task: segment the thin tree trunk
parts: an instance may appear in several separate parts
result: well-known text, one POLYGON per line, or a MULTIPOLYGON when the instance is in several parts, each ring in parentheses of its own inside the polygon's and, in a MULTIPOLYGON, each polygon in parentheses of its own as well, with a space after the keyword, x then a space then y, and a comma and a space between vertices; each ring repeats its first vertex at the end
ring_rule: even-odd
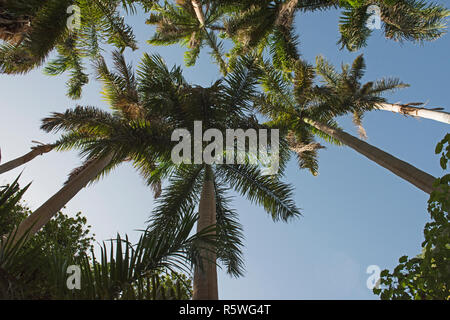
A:
POLYGON ((205 22, 206 22, 205 18, 200 1, 196 0, 191 0, 191 3, 193 7, 197 17, 202 27, 205 26, 205 22))
POLYGON ((20 157, 10 161, 2 165, 0 165, 0 174, 7 172, 28 162, 32 160, 36 157, 43 154, 50 152, 53 148, 53 146, 51 145, 42 145, 40 146, 34 147, 31 149, 33 150, 28 153, 20 157))
MULTIPOLYGON (((216 254, 213 252, 214 248, 208 248, 204 249, 202 254, 205 258, 202 259, 202 268, 196 266, 194 273, 194 279, 193 300, 218 300, 217 268, 216 265, 216 254)), ((199 206, 199 219, 197 225, 197 232, 216 224, 216 207, 213 174, 210 166, 208 165, 205 170, 205 176, 199 206)))
POLYGON ((392 104, 386 103, 382 103, 377 105, 377 109, 387 111, 389 111, 405 115, 430 119, 448 124, 450 124, 450 113, 444 112, 446 111, 435 110, 417 107, 405 105, 392 104))
POLYGON ((371 160, 394 173, 396 175, 409 182, 423 191, 429 194, 433 191, 433 183, 436 179, 436 178, 425 172, 383 151, 341 130, 332 128, 324 124, 308 119, 304 119, 304 122, 313 126, 317 129, 327 134, 340 141, 371 160))
POLYGON ((33 235, 42 227, 68 203, 71 199, 101 172, 112 160, 113 154, 110 154, 93 162, 72 179, 62 188, 35 211, 18 226, 14 241, 15 242, 28 232, 29 232, 28 237, 33 235))

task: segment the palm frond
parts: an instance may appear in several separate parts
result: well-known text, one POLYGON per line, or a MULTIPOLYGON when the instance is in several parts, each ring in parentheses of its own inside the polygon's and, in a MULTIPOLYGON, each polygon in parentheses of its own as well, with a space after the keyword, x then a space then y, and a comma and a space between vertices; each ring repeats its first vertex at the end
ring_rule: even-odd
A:
POLYGON ((217 167, 218 174, 223 175, 225 181, 231 185, 238 192, 249 199, 252 203, 257 203, 263 207, 272 217, 273 221, 283 220, 284 222, 301 214, 291 197, 293 191, 292 187, 280 181, 272 176, 272 179, 267 176, 262 176, 259 168, 251 165, 229 165, 225 164, 217 167))

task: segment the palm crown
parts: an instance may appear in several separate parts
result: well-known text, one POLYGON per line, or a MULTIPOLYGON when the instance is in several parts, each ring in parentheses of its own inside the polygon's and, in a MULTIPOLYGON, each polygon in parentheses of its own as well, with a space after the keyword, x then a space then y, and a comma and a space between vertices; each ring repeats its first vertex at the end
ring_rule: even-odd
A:
MULTIPOLYGON (((82 87, 89 81, 83 61, 85 59, 96 59, 101 52, 101 44, 110 44, 122 50, 128 47, 134 50, 137 49, 137 43, 131 29, 116 11, 121 7, 128 12, 135 12, 136 0, 116 0, 112 1, 98 0, 91 1, 83 0, 50 0, 42 1, 34 0, 30 1, 2 0, 0 4, 0 16, 3 21, 0 25, 0 38, 6 42, 0 46, 0 71, 9 74, 25 73, 43 64, 51 52, 56 49, 58 56, 47 65, 45 72, 50 75, 58 75, 65 72, 70 72, 70 79, 68 83, 68 95, 73 98, 80 98, 82 87), (68 12, 72 6, 80 7, 80 25, 71 30, 68 26, 70 15, 76 12, 68 12)), ((138 2, 148 10, 153 1, 142 0, 138 2)))
POLYGON ((283 76, 282 72, 275 68, 266 61, 260 63, 261 75, 261 82, 264 92, 255 102, 255 107, 263 114, 269 117, 271 125, 275 125, 286 129, 289 133, 288 138, 292 150, 297 151, 300 168, 308 168, 313 174, 317 174, 318 167, 317 156, 317 151, 323 147, 315 141, 314 136, 319 136, 327 141, 340 145, 340 141, 311 125, 305 119, 321 122, 332 128, 339 128, 335 118, 347 114, 353 114, 355 123, 359 125, 364 112, 376 109, 376 105, 386 101, 382 94, 406 86, 397 79, 383 79, 361 85, 360 80, 364 74, 365 64, 362 55, 355 59, 352 66, 343 65, 342 73, 338 73, 324 58, 319 56, 314 67, 301 60, 297 60, 294 66, 294 75, 291 80, 283 76), (320 76, 322 84, 319 84, 316 76, 320 76))
MULTIPOLYGON (((126 160, 132 162, 149 184, 160 190, 160 180, 169 179, 169 185, 159 200, 159 205, 154 211, 152 220, 155 226, 166 229, 175 224, 184 212, 197 204, 203 179, 207 171, 211 169, 215 188, 214 193, 217 206, 217 222, 220 242, 218 256, 227 266, 231 274, 238 275, 242 273, 242 260, 239 248, 241 243, 241 228, 235 212, 230 209, 226 191, 234 189, 250 200, 263 206, 272 216, 274 220, 286 220, 300 213, 291 198, 292 188, 274 176, 269 178, 262 176, 258 166, 249 164, 234 165, 224 164, 175 165, 169 158, 171 147, 175 144, 169 140, 173 128, 185 128, 192 133, 194 120, 201 120, 205 128, 214 128, 224 132, 228 128, 263 128, 252 115, 246 113, 251 107, 250 100, 254 97, 257 78, 252 68, 243 64, 227 77, 218 81, 208 88, 189 85, 183 77, 179 67, 168 68, 159 56, 145 55, 135 77, 132 67, 126 64, 121 54, 115 53, 114 58, 116 72, 110 72, 102 59, 97 62, 98 73, 104 84, 103 92, 113 110, 113 114, 90 107, 80 107, 61 113, 56 113, 43 120, 42 128, 47 131, 62 130, 66 132, 55 144, 61 150, 72 148, 80 149, 87 158, 87 162, 110 153, 114 155, 109 165, 104 169, 104 173, 126 160)), ((286 151, 281 145, 281 171, 286 160, 286 151)), ((246 61, 248 66, 252 61, 246 61)))

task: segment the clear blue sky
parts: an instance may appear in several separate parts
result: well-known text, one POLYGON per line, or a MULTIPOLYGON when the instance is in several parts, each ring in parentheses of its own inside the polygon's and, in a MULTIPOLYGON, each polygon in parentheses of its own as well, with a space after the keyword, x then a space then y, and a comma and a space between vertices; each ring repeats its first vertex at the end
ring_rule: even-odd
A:
MULTIPOLYGON (((373 299, 377 298, 366 288, 366 269, 370 264, 392 269, 401 255, 417 255, 423 238, 423 228, 429 217, 426 210, 427 195, 349 148, 332 146, 325 143, 328 148, 320 152, 320 175, 314 178, 306 171, 300 171, 293 160, 288 167, 286 180, 295 186, 295 201, 305 215, 290 224, 274 223, 262 209, 237 196, 234 202, 244 227, 246 275, 238 279, 231 278, 223 272, 219 272, 219 298, 224 299, 373 299)), ((364 80, 371 80, 387 76, 399 77, 412 86, 388 97, 390 102, 410 102, 425 101, 430 106, 438 106, 450 110, 449 102, 450 40, 448 36, 422 46, 406 43, 402 45, 385 39, 379 30, 375 30, 366 48, 356 53, 341 52, 336 44, 338 37, 338 12, 330 11, 325 13, 301 14, 296 18, 296 28, 300 35, 300 50, 303 57, 312 63, 316 55, 322 54, 338 67, 342 62, 350 63, 360 52, 364 53, 369 68, 364 80)), ((28 152, 32 139, 51 143, 56 137, 39 131, 40 120, 53 111, 63 111, 78 104, 109 108, 99 94, 100 84, 92 80, 86 88, 82 100, 74 102, 66 97, 65 77, 47 77, 38 69, 25 76, 0 76, 0 145, 4 162, 28 152)), ((98 241, 114 237, 117 232, 127 233, 136 239, 136 230, 144 227, 153 207, 153 201, 151 193, 131 166, 124 164, 100 182, 82 191, 69 203, 65 212, 71 214, 81 211, 86 215, 98 241)), ((418 120, 382 111, 376 111, 366 114, 364 122, 368 135, 368 142, 436 176, 444 175, 434 151, 435 145, 448 131, 447 125, 429 120, 418 120)), ((52 153, 36 159, 24 167, 21 183, 34 182, 24 198, 34 210, 60 188, 71 169, 81 163, 76 152, 52 153)), ((165 47, 151 47, 144 42, 152 36, 153 28, 144 24, 144 15, 138 15, 127 19, 135 29, 141 49, 133 53, 127 52, 128 60, 137 64, 143 52, 160 53, 169 65, 183 63, 183 50, 177 46, 165 47)), ((185 69, 185 77, 194 84, 210 85, 219 75, 209 56, 203 54, 195 67, 185 69)), ((349 117, 343 117, 339 122, 346 130, 357 135, 349 117)), ((19 170, 0 176, 0 185, 9 182, 19 174, 19 170)))

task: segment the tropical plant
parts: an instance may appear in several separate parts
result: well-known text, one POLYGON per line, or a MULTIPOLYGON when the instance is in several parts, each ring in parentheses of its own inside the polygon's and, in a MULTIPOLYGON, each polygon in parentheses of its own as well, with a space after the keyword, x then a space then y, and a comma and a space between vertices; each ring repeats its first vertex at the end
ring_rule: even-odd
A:
MULTIPOLYGON (((192 296, 191 281, 184 273, 190 274, 193 265, 200 259, 199 249, 207 243, 214 244, 216 239, 209 234, 214 228, 205 229, 203 233, 191 235, 197 216, 190 211, 183 215, 173 233, 169 234, 160 234, 150 228, 144 231, 137 244, 133 245, 128 241, 127 237, 112 239, 108 247, 105 242, 100 248, 100 260, 95 257, 92 244, 93 239, 90 235, 90 226, 86 226, 86 219, 79 213, 72 218, 60 212, 34 236, 20 246, 4 240, 0 240, 0 299, 147 299, 151 300, 164 299, 188 299, 192 296), (67 271, 71 264, 80 267, 81 283, 80 288, 68 289, 67 284, 69 275, 67 271)), ((13 184, 0 188, 0 224, 3 232, 11 232, 16 224, 25 216, 30 214, 29 208, 18 202, 28 187, 21 189, 16 179, 13 184)))
MULTIPOLYGON (((295 74, 292 81, 287 80, 282 74, 267 62, 261 62, 263 73, 262 82, 265 93, 255 101, 255 107, 263 114, 271 118, 271 124, 290 131, 291 135, 290 141, 292 148, 306 151, 299 154, 299 161, 300 167, 310 169, 314 175, 317 171, 317 151, 319 147, 314 140, 314 134, 330 142, 340 145, 346 145, 419 188, 429 194, 433 191, 434 177, 403 161, 345 132, 337 126, 335 117, 347 114, 356 114, 359 118, 366 111, 375 109, 378 104, 387 102, 381 95, 385 92, 404 86, 397 80, 380 80, 376 82, 369 82, 361 90, 356 82, 345 83, 341 90, 335 90, 327 86, 320 86, 315 83, 316 75, 320 74, 328 82, 339 82, 337 78, 326 78, 328 73, 322 70, 331 68, 323 59, 319 57, 315 68, 300 60, 296 61, 295 74), (358 90, 350 90, 351 95, 344 89, 354 87, 358 90)), ((344 73, 350 75, 354 72, 359 72, 359 68, 348 69, 344 66, 344 73)), ((361 63, 361 58, 357 58, 355 64, 361 63)), ((344 79, 351 79, 359 76, 354 75, 344 79)))
MULTIPOLYGON (((450 255, 450 227, 449 212, 450 206, 449 191, 450 173, 436 180, 435 185, 435 191, 433 191, 428 202, 428 211, 431 217, 431 221, 426 224, 424 230, 424 236, 425 240, 422 244, 422 253, 415 257, 411 258, 403 255, 399 260, 399 265, 395 267, 391 274, 388 270, 382 270, 379 287, 373 290, 375 294, 379 295, 381 299, 390 299, 395 300, 399 299, 408 300, 450 300, 450 271, 449 267, 450 255)), ((439 142, 436 148, 436 155, 442 152, 440 164, 443 170, 447 169, 450 155, 450 134, 447 134, 443 140, 439 142)))
POLYGON ((362 0, 360 1, 352 1, 354 4, 344 3, 339 26, 341 38, 338 42, 349 50, 354 51, 366 46, 368 37, 372 34, 373 30, 367 27, 367 23, 372 13, 368 10, 370 6, 376 5, 379 10, 376 14, 380 13, 379 19, 386 38, 399 42, 408 41, 422 43, 425 41, 433 41, 443 36, 446 32, 447 25, 446 18, 450 15, 450 11, 441 5, 422 0, 362 0))
MULTIPOLYGON (((66 132, 55 144, 57 150, 79 148, 88 160, 84 169, 70 179, 63 192, 72 196, 86 183, 99 175, 99 169, 108 163, 105 172, 126 160, 131 161, 151 185, 158 185, 162 179, 169 179, 171 186, 163 193, 160 204, 153 214, 154 226, 169 232, 184 213, 198 202, 192 200, 201 194, 201 200, 200 210, 198 230, 217 222, 220 242, 217 257, 226 264, 228 272, 234 275, 240 275, 242 271, 240 224, 235 220, 235 213, 228 207, 225 193, 227 183, 254 202, 261 204, 276 219, 286 220, 298 214, 298 210, 290 198, 292 189, 274 177, 261 177, 259 169, 253 165, 174 165, 165 154, 170 154, 174 143, 167 140, 175 128, 184 128, 193 133, 194 121, 202 120, 205 128, 215 128, 224 133, 228 127, 243 128, 261 128, 253 116, 245 114, 254 91, 256 76, 243 65, 223 80, 218 81, 208 88, 189 85, 184 79, 179 67, 168 69, 161 57, 145 55, 136 76, 121 54, 116 53, 114 57, 116 73, 110 72, 103 60, 99 60, 97 66, 99 77, 104 83, 104 92, 114 111, 113 115, 94 108, 81 107, 61 113, 56 113, 43 121, 43 129, 47 131, 62 130, 66 132), (89 175, 82 173, 105 154, 112 156, 89 175), (77 189, 69 188, 69 184, 77 184, 77 189), (218 205, 211 205, 213 200, 218 205), (205 184, 202 192, 201 184, 205 184)), ((20 230, 37 229, 47 221, 56 207, 63 205, 66 197, 57 194, 20 225, 20 230)), ((201 250, 207 257, 202 260, 205 265, 214 265, 209 268, 215 272, 215 261, 209 261, 211 248, 201 250)), ((200 290, 194 290, 194 297, 198 297, 200 290)), ((281 160, 281 170, 285 163, 281 160)), ((194 280, 194 288, 199 282, 194 280)))
POLYGON ((224 31, 224 28, 219 25, 223 12, 218 3, 207 4, 205 10, 199 1, 186 1, 176 1, 176 5, 165 1, 163 5, 155 4, 152 8, 153 12, 147 21, 147 24, 156 25, 156 31, 148 43, 154 45, 168 45, 178 43, 188 48, 185 54, 184 60, 186 65, 190 66, 194 65, 200 53, 201 48, 206 45, 212 49, 211 54, 220 68, 223 74, 227 74, 227 67, 224 56, 223 42, 219 41, 217 36, 216 31, 224 31))
POLYGON ((289 74, 295 61, 299 58, 298 43, 298 35, 294 33, 294 20, 297 12, 310 12, 337 9, 343 10, 339 28, 341 35, 340 44, 350 50, 356 50, 366 45, 367 39, 373 31, 366 26, 370 16, 369 6, 377 5, 380 10, 380 17, 385 37, 399 42, 403 41, 424 42, 440 38, 446 31, 446 18, 450 12, 443 6, 421 0, 375 0, 284 0, 271 1, 223 0, 190 1, 186 0, 171 4, 166 1, 164 6, 153 6, 156 13, 151 15, 148 23, 157 25, 157 31, 150 43, 160 45, 179 43, 189 48, 185 55, 186 65, 192 65, 198 56, 204 42, 213 48, 212 52, 223 73, 232 69, 238 57, 256 51, 261 54, 266 48, 275 67, 289 74), (217 37, 231 40, 234 47, 227 53, 223 53, 224 43, 215 41, 217 37))
MULTIPOLYGON (((233 189, 253 202, 260 205, 276 220, 286 221, 299 215, 299 211, 291 199, 292 191, 291 187, 281 182, 277 176, 263 176, 261 168, 251 163, 231 164, 225 160, 233 151, 215 150, 216 159, 212 162, 200 159, 195 159, 195 155, 188 155, 186 161, 175 167, 172 162, 158 167, 151 179, 168 179, 168 185, 158 200, 158 205, 152 213, 152 224, 169 233, 173 224, 184 211, 198 204, 199 220, 197 228, 201 229, 217 222, 218 252, 205 253, 202 265, 198 267, 194 275, 194 299, 218 299, 216 260, 224 264, 228 273, 234 276, 240 276, 243 271, 243 263, 241 255, 242 233, 237 214, 230 206, 227 192, 233 189)), ((147 108, 161 114, 163 118, 175 128, 184 128, 187 136, 195 138, 195 121, 201 121, 203 130, 214 129, 219 134, 225 137, 227 129, 233 128, 252 129, 269 128, 259 124, 249 111, 250 103, 256 92, 256 75, 252 60, 244 60, 235 70, 222 80, 218 81, 208 88, 193 86, 176 78, 167 76, 168 69, 160 63, 161 77, 151 78, 159 80, 145 83, 148 88, 148 101, 147 108)), ((281 141, 280 153, 280 175, 282 172, 286 161, 286 152, 281 141)), ((188 146, 195 145, 199 141, 192 141, 188 146)), ((201 141, 201 150, 207 146, 201 141)))
MULTIPOLYGON (((338 73, 333 66, 322 57, 318 57, 316 71, 326 88, 341 99, 343 104, 371 104, 375 102, 379 99, 379 94, 385 91, 408 87, 409 85, 403 83, 398 79, 394 78, 390 79, 384 79, 376 82, 370 81, 362 85, 361 80, 365 74, 366 66, 363 55, 359 55, 351 65, 343 65, 341 73, 338 73)), ((450 114, 446 112, 440 111, 442 108, 426 109, 422 107, 416 107, 424 103, 410 103, 402 105, 383 102, 375 103, 375 109, 394 112, 405 115, 428 118, 445 123, 450 124, 450 114)), ((359 111, 354 111, 353 121, 358 127, 361 138, 366 136, 364 128, 362 126, 362 118, 364 114, 359 111)), ((355 110, 361 109, 355 106, 355 110)))
POLYGON ((210 232, 216 227, 212 226, 195 234, 191 235, 198 216, 191 211, 183 215, 171 233, 160 233, 150 227, 144 231, 138 242, 132 245, 125 236, 125 240, 118 235, 116 239, 110 240, 110 248, 104 243, 100 251, 100 259, 96 259, 94 252, 90 258, 85 254, 73 262, 80 266, 82 283, 80 289, 70 291, 65 288, 65 270, 61 268, 59 285, 65 298, 72 299, 145 300, 187 299, 191 298, 191 281, 183 273, 191 274, 192 267, 198 263, 201 258, 199 249, 206 245, 214 247, 215 237, 210 232))
POLYGON ((149 0, 116 0, 112 1, 100 0, 0 0, 0 39, 4 41, 0 48, 0 72, 8 74, 22 74, 42 65, 53 50, 57 50, 58 56, 46 66, 45 73, 52 75, 58 75, 70 71, 70 78, 67 84, 68 88, 68 95, 73 98, 77 98, 81 96, 82 87, 89 81, 83 61, 87 58, 92 60, 97 58, 101 51, 102 44, 110 44, 122 50, 128 47, 134 50, 137 49, 137 44, 131 28, 124 21, 117 11, 121 8, 132 13, 136 11, 136 3, 139 2, 146 11, 154 2, 149 0), (79 25, 76 25, 77 19, 73 14, 79 14, 79 25))
MULTIPOLYGON (((8 245, 8 241, 2 241, 0 248, 0 298, 5 299, 21 298, 28 299, 49 299, 53 294, 53 273, 48 267, 49 262, 53 260, 55 252, 68 257, 78 256, 88 251, 91 247, 93 239, 90 233, 90 226, 86 225, 86 218, 79 213, 72 218, 60 212, 32 238, 20 248, 8 245)), ((8 234, 25 218, 31 214, 31 210, 20 200, 30 185, 20 189, 18 178, 9 185, 0 187, 0 234, 8 234)))
MULTIPOLYGON (((169 157, 171 143, 169 139, 171 132, 168 127, 144 109, 146 90, 136 92, 136 78, 132 77, 122 55, 116 51, 114 57, 118 73, 114 75, 109 72, 103 59, 98 60, 99 77, 104 80, 105 88, 105 96, 109 101, 113 110, 113 114, 106 112, 94 107, 83 107, 79 106, 74 109, 70 109, 63 113, 55 113, 43 120, 42 129, 49 132, 67 131, 54 144, 54 149, 60 151, 78 148, 82 150, 82 154, 86 159, 82 166, 73 170, 64 186, 32 214, 20 224, 17 231, 18 239, 27 232, 32 235, 44 225, 83 188, 91 182, 103 176, 124 161, 131 161, 144 178, 148 179, 154 169, 157 158, 164 156, 169 157)), ((150 66, 141 76, 138 80, 143 82, 154 76, 150 66)), ((156 197, 160 192, 160 183, 153 181, 149 184, 154 188, 156 197)))

